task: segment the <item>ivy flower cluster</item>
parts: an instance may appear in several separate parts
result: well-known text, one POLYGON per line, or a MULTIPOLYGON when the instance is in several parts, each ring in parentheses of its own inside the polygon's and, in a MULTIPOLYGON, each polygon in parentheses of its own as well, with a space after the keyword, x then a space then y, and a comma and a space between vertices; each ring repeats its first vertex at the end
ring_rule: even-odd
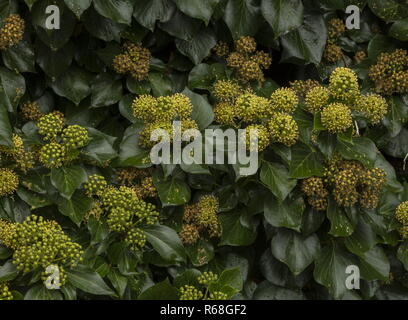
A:
POLYGON ((242 124, 246 124, 246 131, 240 138, 247 143, 248 149, 261 152, 274 142, 282 143, 288 146, 295 144, 299 136, 299 130, 296 122, 291 114, 298 108, 299 102, 298 96, 294 90, 290 88, 280 88, 274 91, 269 98, 259 96, 247 89, 246 90, 237 83, 232 80, 218 80, 213 87, 212 93, 218 102, 214 107, 215 121, 223 125, 238 127, 242 124), (250 133, 251 129, 255 133, 258 139, 258 145, 250 140, 250 133))
POLYGON ((191 118, 192 110, 192 105, 190 99, 185 95, 181 93, 177 93, 169 96, 163 96, 156 98, 150 95, 141 95, 135 98, 132 104, 133 112, 135 117, 144 121, 145 125, 143 129, 140 133, 140 138, 139 142, 142 147, 147 148, 153 147, 157 142, 152 139, 152 133, 156 130, 160 129, 164 130, 169 134, 169 138, 172 139, 173 133, 173 120, 180 120, 181 124, 181 134, 189 129, 198 129, 197 123, 191 118))
POLYGON ((209 287, 212 283, 215 283, 218 279, 218 275, 210 271, 209 272, 205 272, 196 278, 199 286, 185 285, 179 288, 179 299, 182 300, 226 300, 228 297, 226 293, 219 291, 210 292, 209 287))
POLYGON ((11 292, 7 283, 5 282, 1 282, 0 285, 0 301, 3 300, 13 300, 13 296, 11 292))
POLYGON ((123 168, 118 171, 118 180, 121 185, 132 187, 135 191, 138 198, 142 199, 147 198, 152 198, 157 196, 157 190, 153 182, 153 177, 152 179, 151 172, 152 172, 151 168, 141 169, 131 167, 127 168, 123 168))
POLYGON ((395 217, 398 222, 402 225, 399 231, 402 237, 402 238, 407 239, 408 237, 408 201, 403 201, 405 202, 400 203, 396 209, 395 213, 395 217))
POLYGON ((48 168, 58 168, 75 159, 79 154, 78 150, 86 146, 90 140, 87 129, 78 125, 70 125, 65 127, 65 118, 63 114, 58 111, 54 111, 41 117, 37 122, 38 132, 48 143, 42 146, 39 152, 39 162, 48 168))
POLYGON ((301 189, 307 197, 309 204, 315 209, 319 211, 323 211, 327 209, 329 196, 332 196, 338 205, 346 207, 350 207, 359 204, 362 208, 369 209, 375 209, 378 205, 382 188, 385 182, 386 175, 384 170, 379 168, 365 169, 359 162, 341 159, 338 155, 330 160, 328 165, 325 170, 325 177, 311 177, 302 181, 301 189))
POLYGON ((354 116, 359 115, 363 116, 370 124, 374 125, 379 123, 384 118, 388 111, 388 105, 386 100, 381 96, 375 93, 361 94, 359 87, 357 76, 354 71, 348 68, 340 67, 334 70, 330 76, 329 81, 329 86, 327 87, 321 85, 315 86, 308 91, 305 97, 305 106, 307 111, 314 114, 319 114, 323 127, 331 133, 339 133, 344 132, 353 126, 354 116))
POLYGON ((23 103, 20 108, 20 112, 21 112, 23 118, 28 121, 38 121, 44 114, 41 110, 39 105, 38 102, 34 101, 29 101, 24 103, 23 103))
POLYGON ((16 45, 23 39, 25 27, 25 21, 17 14, 10 14, 4 21, 2 26, 0 30, 0 50, 5 50, 11 47, 16 45))
POLYGON ((237 78, 244 83, 255 80, 261 82, 265 81, 263 71, 269 68, 272 62, 272 60, 268 53, 256 50, 257 46, 255 39, 249 36, 244 36, 235 41, 235 51, 230 53, 228 45, 224 42, 218 42, 213 49, 216 55, 220 57, 226 57, 227 65, 236 70, 237 78))
POLYGON ((13 250, 13 263, 17 269, 26 273, 39 269, 44 270, 51 265, 66 266, 72 268, 76 266, 82 259, 83 252, 80 245, 72 241, 63 231, 61 227, 56 221, 46 220, 39 216, 32 215, 21 223, 13 223, 2 220, 0 222, 0 242, 7 247, 13 250))
POLYGON ((326 46, 324 53, 324 57, 328 62, 333 63, 337 62, 343 58, 343 52, 341 48, 337 43, 339 39, 343 34, 346 30, 344 22, 341 19, 335 18, 328 21, 328 38, 326 46))
POLYGON ((2 159, 11 164, 13 169, 18 169, 25 173, 34 166, 35 162, 35 154, 32 150, 27 150, 21 137, 17 134, 13 134, 12 139, 12 146, 3 146, 5 145, 0 146, 0 155, 2 159))
POLYGON ((116 56, 113 60, 113 67, 116 72, 120 74, 129 74, 135 79, 139 81, 143 80, 147 78, 150 67, 151 54, 149 50, 139 45, 132 43, 124 43, 122 53, 116 56))
POLYGON ((205 195, 200 198, 198 202, 194 204, 189 204, 184 207, 183 220, 183 224, 180 232, 179 233, 180 238, 184 244, 188 244, 190 245, 195 243, 202 237, 207 234, 211 237, 219 237, 222 231, 218 217, 219 201, 214 195, 205 195))
POLYGON ((377 58, 376 64, 372 65, 369 69, 369 77, 374 83, 376 92, 385 95, 391 95, 395 93, 402 94, 408 92, 408 54, 406 50, 398 49, 390 53, 385 52, 381 53, 377 58))
POLYGON ((121 186, 118 188, 108 184, 103 176, 97 175, 91 175, 84 187, 88 196, 97 198, 96 207, 99 211, 98 220, 103 213, 107 213, 106 221, 110 229, 118 233, 122 236, 124 241, 132 250, 136 251, 142 249, 146 243, 146 235, 143 229, 144 226, 153 225, 158 221, 158 214, 154 205, 139 198, 135 189, 131 187, 121 186))

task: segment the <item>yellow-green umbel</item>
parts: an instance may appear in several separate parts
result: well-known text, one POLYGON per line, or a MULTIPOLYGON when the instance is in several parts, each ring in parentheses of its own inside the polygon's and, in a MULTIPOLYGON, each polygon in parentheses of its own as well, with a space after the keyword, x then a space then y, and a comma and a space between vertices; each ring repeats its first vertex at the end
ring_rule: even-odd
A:
POLYGON ((7 283, 6 282, 2 282, 1 284, 0 282, 0 301, 3 300, 13 300, 13 296, 11 292, 7 283))
POLYGON ((181 229, 179 233, 179 236, 182 242, 187 245, 191 245, 196 243, 200 238, 200 234, 197 226, 193 224, 183 224, 181 229))
POLYGON ((356 98, 360 95, 358 80, 356 73, 352 70, 348 68, 342 67, 337 67, 331 74, 329 80, 329 89, 332 96, 336 99, 342 102, 347 103, 354 103, 356 98))
POLYGON ((251 53, 255 51, 257 46, 256 42, 254 38, 249 36, 244 36, 235 41, 235 46, 237 51, 241 53, 251 53))
POLYGON ((219 80, 214 83, 212 90, 212 92, 216 99, 223 102, 228 102, 233 103, 237 97, 241 94, 242 94, 243 90, 239 84, 235 81, 229 80, 219 80))
POLYGON ((62 135, 62 140, 65 146, 66 146, 71 149, 80 148, 84 147, 85 146, 89 143, 89 139, 88 130, 85 128, 78 125, 70 125, 63 130, 62 135))
POLYGON ((321 111, 321 120, 323 125, 329 132, 334 133, 338 133, 343 132, 350 128, 353 124, 351 111, 347 105, 340 103, 331 103, 321 111))
POLYGON ((293 117, 289 114, 280 112, 275 112, 271 118, 268 123, 268 127, 271 137, 274 142, 278 142, 283 144, 287 146, 291 146, 296 143, 299 137, 299 129, 297 124, 293 117))
POLYGON ((53 112, 46 115, 42 116, 39 120, 37 124, 39 131, 38 129, 39 134, 43 136, 45 141, 46 140, 51 140, 51 141, 55 140, 58 134, 62 131, 64 124, 64 119, 59 112, 53 112))
POLYGON ((198 283, 202 284, 203 285, 209 285, 209 284, 218 280, 218 275, 213 273, 214 272, 209 271, 207 272, 203 272, 197 279, 198 283))
POLYGON ((296 92, 293 89, 289 88, 280 88, 276 90, 271 94, 271 99, 272 109, 276 111, 280 111, 290 113, 296 110, 297 107, 299 102, 296 92))
POLYGON ((4 50, 9 48, 19 43, 23 38, 25 26, 24 20, 17 14, 11 14, 4 20, 4 24, 0 30, 0 50, 4 50))
POLYGON ((364 115, 365 117, 369 119, 370 123, 375 124, 379 123, 386 115, 388 111, 388 105, 386 100, 381 96, 377 94, 370 94, 363 96, 361 96, 356 105, 356 109, 364 115))
POLYGON ((20 109, 23 118, 29 121, 38 121, 44 114, 41 110, 38 103, 34 101, 32 102, 31 103, 30 101, 23 104, 20 109))
POLYGON ((13 257, 13 263, 17 269, 26 273, 34 270, 39 267, 45 268, 55 263, 59 265, 66 265, 72 268, 76 266, 81 261, 83 252, 80 245, 74 242, 63 232, 62 228, 56 221, 46 220, 39 216, 32 215, 26 219, 23 223, 15 223, 14 235, 11 242, 14 250, 13 257))
POLYGON ((39 160, 45 167, 50 168, 57 168, 61 167, 66 159, 66 150, 64 146, 55 142, 51 142, 43 146, 40 151, 39 156, 39 160))
POLYGON ((180 288, 180 300, 198 300, 202 298, 203 297, 203 293, 199 290, 193 286, 189 285, 186 285, 180 288))
POLYGON ((408 225, 408 201, 403 201, 405 202, 400 203, 396 209, 395 213, 395 217, 400 223, 404 225, 408 225))
POLYGON ((235 117, 236 119, 235 112, 235 106, 227 102, 220 102, 214 106, 213 113, 214 111, 214 119, 217 123, 225 125, 235 126, 235 117))
POLYGON ((0 196, 5 196, 10 195, 14 193, 18 187, 19 183, 19 178, 16 173, 12 170, 7 168, 1 168, 0 171, 0 196))
POLYGON ((264 97, 260 97, 254 94, 250 93, 241 94, 237 99, 235 103, 235 113, 237 118, 241 119, 245 122, 254 122, 266 116, 267 109, 270 109, 270 101, 264 97))
POLYGON ((88 180, 84 185, 84 189, 85 189, 88 196, 96 195, 100 195, 107 187, 107 182, 103 176, 95 174, 88 176, 88 180))
POLYGON ((321 111, 325 105, 327 105, 328 102, 330 97, 330 91, 325 87, 321 86, 317 86, 317 87, 312 88, 306 95, 305 101, 306 107, 309 112, 314 113, 321 111))
POLYGON ((133 112, 135 117, 145 121, 150 121, 154 120, 157 116, 156 110, 157 108, 157 99, 154 97, 150 95, 145 94, 139 96, 135 98, 132 104, 133 112))
POLYGON ((144 247, 146 243, 147 237, 144 231, 139 228, 135 227, 130 230, 127 233, 124 241, 131 249, 135 251, 139 250, 144 247))
POLYGON ((260 152, 266 149, 270 144, 270 135, 266 126, 260 125, 249 125, 241 135, 240 140, 245 141, 247 150, 251 151, 260 152), (254 139, 257 138, 257 141, 254 139))

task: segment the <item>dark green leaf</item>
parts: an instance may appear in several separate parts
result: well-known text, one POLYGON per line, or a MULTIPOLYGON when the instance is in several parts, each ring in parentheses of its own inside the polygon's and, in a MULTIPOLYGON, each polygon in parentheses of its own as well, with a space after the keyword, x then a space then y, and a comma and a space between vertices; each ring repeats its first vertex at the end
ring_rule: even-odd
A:
POLYGON ((278 37, 282 34, 284 34, 300 26, 303 22, 303 5, 301 0, 271 0, 262 0, 261 5, 261 11, 263 16, 268 23, 272 26, 275 36, 278 37))
POLYGON ((172 229, 166 226, 162 225, 155 225, 144 228, 147 238, 147 240, 160 255, 164 259, 174 264, 186 261, 186 255, 185 250, 179 237, 177 233, 172 229))
POLYGON ((316 258, 320 250, 320 243, 318 238, 315 234, 305 237, 293 231, 282 228, 272 240, 271 245, 272 254, 280 261, 286 264, 295 275, 297 275, 304 271, 316 258))
POLYGON ((302 221, 302 215, 305 208, 304 202, 302 198, 292 199, 288 198, 284 201, 280 202, 274 197, 268 197, 265 201, 264 212, 266 221, 272 225, 276 227, 284 227, 292 229, 299 232, 302 221))
POLYGON ((54 187, 58 189, 63 197, 70 199, 73 194, 77 188, 79 188, 81 184, 87 181, 87 174, 85 170, 80 166, 75 165, 68 167, 56 168, 51 170, 51 182, 54 187))
POLYGON ((298 180, 289 178, 288 170, 281 164, 275 163, 264 162, 261 167, 260 178, 263 183, 268 186, 272 193, 281 201, 283 201, 296 185, 298 180))

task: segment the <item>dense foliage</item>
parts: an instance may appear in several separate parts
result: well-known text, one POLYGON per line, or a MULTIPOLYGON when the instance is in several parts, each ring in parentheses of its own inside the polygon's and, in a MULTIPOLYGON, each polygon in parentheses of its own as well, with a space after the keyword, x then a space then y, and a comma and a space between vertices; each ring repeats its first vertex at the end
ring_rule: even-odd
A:
POLYGON ((406 167, 408 148, 408 2, 399 0, 61 0, 0 0, 0 241, 0 300, 29 299, 408 299, 408 190, 406 167), (241 164, 152 164, 149 154, 156 142, 150 139, 156 128, 174 134, 173 120, 181 120, 181 134, 212 128, 237 130, 246 128, 255 131, 259 142, 254 144, 247 132, 237 137, 260 157, 257 173, 244 177, 241 164), (361 10, 359 29, 346 29, 346 7, 357 4, 361 10), (358 266, 361 276, 360 289, 346 289, 347 266, 358 266), (47 6, 56 5, 60 16, 59 29, 50 29, 48 18, 54 13, 47 6))

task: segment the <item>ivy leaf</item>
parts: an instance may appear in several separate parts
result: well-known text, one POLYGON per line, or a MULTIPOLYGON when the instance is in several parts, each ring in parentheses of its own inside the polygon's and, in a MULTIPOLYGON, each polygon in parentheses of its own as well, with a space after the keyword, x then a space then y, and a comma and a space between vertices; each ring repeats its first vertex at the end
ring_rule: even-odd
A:
POLYGON ((271 242, 271 250, 274 257, 288 266, 294 275, 298 275, 306 269, 316 258, 320 250, 320 243, 318 238, 315 234, 305 237, 293 231, 282 228, 278 232, 273 238, 271 242))
POLYGON ((229 0, 226 6, 224 16, 224 20, 228 26, 234 39, 238 39, 242 36, 253 36, 257 31, 260 25, 261 19, 259 19, 259 8, 255 6, 251 0, 229 0))
POLYGON ((117 138, 106 134, 99 131, 93 128, 88 128, 88 132, 90 140, 89 144, 81 151, 86 157, 90 158, 98 163, 102 165, 108 161, 114 159, 117 155, 117 153, 113 146, 117 138))
POLYGON ((196 121, 200 129, 204 129, 209 126, 212 122, 214 118, 214 114, 211 106, 206 98, 201 95, 195 93, 191 91, 186 87, 182 93, 189 97, 193 105, 192 119, 196 121))
POLYGON ((119 153, 118 166, 141 166, 146 165, 146 159, 148 159, 150 151, 139 147, 139 140, 140 136, 139 134, 142 129, 142 127, 138 122, 126 129, 121 143, 119 149, 119 153))
POLYGON ((209 285, 209 291, 212 293, 218 291, 222 292, 227 294, 227 298, 230 299, 234 295, 242 290, 243 286, 243 281, 241 272, 240 267, 236 267, 236 268, 224 270, 220 275, 217 281, 209 285))
POLYGON ((74 31, 76 20, 75 16, 64 4, 63 0, 44 0, 42 1, 37 1, 33 6, 31 12, 32 18, 32 22, 35 28, 38 37, 50 48, 54 50, 60 49, 68 42, 74 31), (51 5, 57 5, 59 9, 59 16, 60 22, 59 29, 47 29, 46 22, 50 14, 46 14, 46 8, 51 5))
POLYGON ((202 23, 198 20, 189 17, 178 10, 174 10, 173 14, 169 20, 163 23, 159 23, 160 28, 164 31, 176 38, 188 41, 191 40, 201 27, 202 23))
POLYGON ((274 196, 266 198, 264 205, 264 213, 266 221, 273 226, 278 227, 285 227, 299 232, 301 227, 302 219, 303 212, 305 208, 304 202, 302 198, 293 199, 287 198, 284 202, 279 202, 274 196))
POLYGON ((359 218, 359 221, 355 228, 353 234, 345 239, 345 244, 348 250, 353 253, 360 256, 362 255, 376 245, 377 241, 376 240, 376 235, 369 224, 365 222, 363 218, 359 218))
POLYGON ((324 168, 321 157, 316 150, 312 149, 307 145, 302 143, 299 143, 294 146, 292 150, 292 154, 289 169, 289 174, 291 178, 295 178, 302 179, 307 178, 313 176, 323 176, 324 172, 324 168))
POLYGON ((85 27, 91 35, 99 39, 106 41, 110 41, 114 40, 120 43, 120 33, 124 30, 126 26, 122 24, 117 23, 110 19, 104 17, 97 13, 92 5, 90 8, 83 13, 81 17, 81 21, 83 22, 85 27))
POLYGON ((328 207, 327 212, 327 216, 331 223, 331 227, 329 233, 336 237, 347 237, 351 235, 354 231, 354 226, 347 215, 343 208, 337 205, 333 199, 329 199, 328 207))
MULTIPOLYGON (((0 103, 10 112, 15 111, 19 102, 21 97, 24 95, 26 88, 25 80, 23 76, 17 73, 11 71, 4 67, 0 67, 0 83, 1 81, 0 103)), ((4 120, 5 125, 7 120, 4 120)))
POLYGON ((382 19, 387 21, 387 22, 399 20, 403 18, 408 16, 408 8, 403 4, 395 0, 368 0, 368 5, 374 14, 382 19))
POLYGON ((147 289, 139 295, 138 300, 179 300, 179 295, 177 289, 171 285, 168 279, 165 280, 154 285, 147 289))
POLYGON ((64 0, 64 1, 66 5, 76 16, 79 19, 84 11, 89 8, 92 2, 92 0, 64 0))
POLYGON ((408 272, 408 240, 405 240, 398 248, 397 254, 397 258, 401 261, 404 266, 405 270, 407 270, 408 272))
POLYGON ((95 108, 96 107, 100 107, 112 105, 116 103, 121 99, 122 95, 122 85, 121 81, 117 79, 113 76, 107 73, 99 73, 96 77, 91 87, 91 106, 95 108))
POLYGON ((277 286, 267 281, 262 281, 257 287, 253 295, 253 300, 305 300, 305 297, 301 290, 297 289, 293 289, 277 286))
POLYGON ((71 41, 58 50, 53 50, 46 46, 41 41, 37 41, 35 46, 36 54, 36 61, 43 71, 49 76, 54 79, 58 77, 67 70, 68 70, 72 62, 75 52, 75 48, 71 41))
POLYGON ((378 246, 376 246, 371 249, 359 257, 361 262, 360 268, 362 277, 368 281, 373 280, 382 280, 384 281, 389 279, 390 268, 390 264, 386 255, 382 248, 378 246))
POLYGON ((115 296, 114 291, 110 288, 107 285, 102 278, 97 272, 90 270, 86 268, 78 268, 74 270, 66 270, 67 275, 69 283, 70 283, 77 288, 85 292, 97 295, 115 296))
POLYGON ((342 139, 338 139, 338 151, 345 159, 350 160, 356 160, 362 162, 366 166, 373 166, 374 163, 377 157, 378 150, 374 142, 369 139, 365 137, 353 137, 352 142, 348 142, 342 139))
POLYGON ((244 215, 246 214, 246 211, 242 210, 240 211, 236 211, 223 213, 219 215, 219 220, 221 224, 223 230, 219 244, 220 246, 224 245, 235 246, 244 246, 252 244, 255 241, 257 233, 253 230, 244 225, 242 220, 244 215))
MULTIPOLYGON (((12 130, 8 114, 7 106, 3 103, 1 103, 0 106, 0 145, 10 146, 9 147, 13 146, 12 137, 12 130)), ((2 98, 0 94, 0 99, 4 98, 3 97, 2 98)), ((3 95, 4 97, 4 92, 3 95)))
POLYGON ((153 175, 153 180, 158 192, 158 194, 163 206, 172 206, 181 205, 187 203, 190 199, 191 193, 190 189, 188 185, 184 180, 184 175, 180 169, 176 172, 174 172, 172 176, 166 179, 164 178, 163 174, 156 170, 153 175))
POLYGON ((168 95, 172 93, 172 83, 170 78, 165 74, 160 73, 156 72, 152 72, 150 73, 149 74, 149 81, 152 88, 153 93, 156 97, 168 95))
POLYGON ((134 9, 133 15, 138 22, 143 26, 149 30, 154 31, 156 21, 165 22, 170 19, 174 12, 175 6, 172 2, 165 0, 139 0, 137 4, 134 9))
POLYGON ((87 181, 87 173, 81 166, 75 165, 69 167, 53 168, 51 171, 51 182, 54 187, 61 193, 61 195, 67 199, 70 199, 72 195, 79 186, 83 183, 87 181))
POLYGON ((287 169, 282 164, 274 163, 264 162, 261 167, 260 178, 263 183, 266 184, 273 194, 281 201, 283 201, 296 185, 298 180, 289 178, 289 174, 287 169))
POLYGON ((401 41, 408 41, 408 19, 402 19, 404 20, 399 20, 394 23, 389 30, 389 35, 401 41))
POLYGON ((14 264, 9 260, 10 261, 5 262, 3 266, 0 267, 0 280, 1 282, 10 281, 16 278, 19 273, 19 272, 14 264))
POLYGON ((42 284, 31 287, 28 291, 27 291, 24 297, 24 300, 63 300, 62 297, 61 293, 55 290, 49 290, 42 284))
POLYGON ((20 41, 18 44, 4 51, 2 51, 2 55, 4 63, 9 69, 13 70, 17 70, 20 72, 36 72, 34 65, 35 65, 35 57, 34 50, 28 42, 24 41, 20 41))
POLYGON ((222 64, 216 63, 210 65, 205 63, 201 63, 197 65, 190 71, 188 79, 188 87, 192 89, 203 89, 210 90, 213 84, 214 80, 218 77, 222 77, 225 73, 225 68, 222 64))
POLYGON ((200 0, 175 0, 175 2, 178 7, 182 12, 191 17, 202 20, 207 24, 208 24, 212 15, 220 0, 209 0, 204 2, 200 0))
POLYGON ((408 119, 408 109, 402 97, 398 96, 393 96, 388 100, 389 110, 386 116, 382 121, 385 126, 387 127, 390 137, 396 137, 401 131, 403 127, 403 122, 408 119))
POLYGON ((374 62, 380 53, 384 52, 391 52, 398 48, 396 46, 393 42, 392 39, 383 35, 379 34, 372 38, 368 45, 367 51, 369 59, 374 62))
POLYGON ((319 283, 327 288, 332 296, 336 299, 341 299, 348 290, 345 285, 346 279, 348 275, 346 273, 346 268, 351 265, 356 265, 355 259, 340 246, 334 243, 323 248, 319 256, 315 262, 314 279, 319 283))
POLYGON ((155 225, 151 226, 148 226, 143 229, 146 234, 147 240, 160 255, 163 259, 174 264, 185 262, 186 258, 185 250, 179 237, 175 230, 163 225, 155 225))
POLYGON ((321 15, 309 14, 305 14, 303 25, 295 30, 281 37, 281 41, 283 49, 282 54, 281 62, 289 62, 298 64, 309 63, 319 64, 321 60, 326 43, 327 35, 327 31, 324 19, 321 15))
POLYGON ((133 2, 130 0, 93 0, 94 9, 103 16, 112 20, 116 22, 130 25, 133 11, 133 2))
POLYGON ((202 239, 200 239, 196 244, 190 245, 186 247, 186 252, 191 261, 192 264, 197 267, 202 266, 206 264, 211 261, 214 257, 214 248, 211 243, 208 242, 202 239))
POLYGON ((190 40, 186 41, 187 40, 176 39, 176 46, 179 51, 184 55, 190 58, 192 62, 197 65, 206 57, 210 55, 211 50, 216 44, 216 38, 213 32, 210 28, 203 28, 195 34, 190 40))
POLYGON ((301 26, 303 22, 303 5, 301 0, 288 0, 284 1, 280 0, 262 0, 261 5, 261 10, 262 14, 265 19, 272 27, 276 38, 296 28, 301 26))
POLYGON ((78 227, 83 219, 85 215, 92 207, 93 200, 85 195, 81 192, 75 192, 70 199, 62 198, 61 199, 58 204, 58 208, 61 213, 69 217, 78 227))
POLYGON ((91 92, 90 84, 93 76, 89 73, 84 70, 77 67, 71 67, 68 71, 59 76, 55 82, 51 82, 50 84, 54 91, 58 95, 66 98, 78 105, 84 98, 88 96, 91 92))

